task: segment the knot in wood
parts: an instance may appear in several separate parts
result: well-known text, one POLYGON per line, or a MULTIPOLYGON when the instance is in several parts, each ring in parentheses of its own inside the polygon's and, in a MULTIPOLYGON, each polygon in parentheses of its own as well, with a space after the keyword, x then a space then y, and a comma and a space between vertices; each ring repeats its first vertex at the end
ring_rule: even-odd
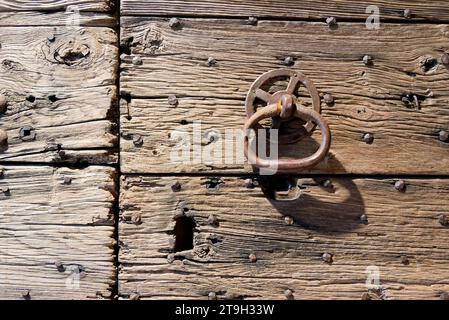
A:
POLYGON ((145 33, 145 34, 142 45, 144 46, 144 51, 149 54, 152 55, 162 52, 165 48, 165 40, 162 35, 160 28, 157 25, 153 24, 148 29, 145 33))
POLYGON ((207 261, 211 259, 215 254, 216 253, 213 247, 209 244, 203 244, 199 245, 196 245, 191 252, 196 259, 199 259, 203 261, 207 261))
POLYGON ((90 32, 85 29, 80 29, 82 30, 68 32, 57 38, 52 42, 47 42, 42 49, 45 60, 51 62, 49 63, 64 65, 70 67, 89 66, 95 61, 99 60, 102 56, 106 55, 106 47, 101 43, 96 34, 90 32))
POLYGON ((80 61, 87 57, 90 53, 90 49, 87 45, 83 44, 74 44, 70 42, 66 45, 61 46, 55 53, 54 56, 55 60, 62 64, 65 64, 70 66, 75 65, 80 63, 80 61))

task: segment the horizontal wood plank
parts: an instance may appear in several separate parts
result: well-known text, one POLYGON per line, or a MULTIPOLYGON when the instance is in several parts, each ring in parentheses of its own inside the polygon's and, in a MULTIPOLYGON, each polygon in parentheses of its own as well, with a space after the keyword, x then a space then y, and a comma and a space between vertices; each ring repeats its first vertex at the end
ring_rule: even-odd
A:
POLYGON ((8 136, 7 148, 0 151, 0 161, 62 162, 67 163, 114 163, 117 159, 117 151, 116 80, 118 49, 116 32, 108 28, 73 27, 63 27, 0 27, 0 68, 2 76, 0 78, 0 94, 7 100, 6 109, 0 115, 0 127, 8 136))
MULTIPOLYGON (((28 26, 67 26, 70 28, 73 24, 73 16, 64 12, 38 12, 34 11, 26 12, 0 12, 0 27, 12 27, 19 26, 23 27, 28 26)), ((77 23, 79 22, 79 26, 102 27, 114 27, 117 25, 117 21, 112 15, 100 13, 82 12, 79 16, 77 23)))
POLYGON ((219 298, 266 299, 286 299, 285 290, 292 290, 294 299, 358 299, 362 298, 389 299, 436 299, 449 290, 448 271, 449 228, 443 225, 442 215, 448 215, 449 179, 405 179, 405 190, 401 193, 394 188, 395 179, 365 179, 331 178, 330 183, 323 183, 324 178, 300 178, 297 184, 292 183, 290 193, 301 192, 299 199, 288 201, 273 200, 273 195, 279 182, 264 180, 259 181, 265 192, 258 186, 256 181, 233 177, 169 177, 123 176, 121 186, 119 238, 120 254, 119 291, 124 298, 136 294, 142 299, 206 299, 211 291, 219 298), (179 250, 177 236, 186 241, 185 233, 193 231, 192 249, 179 250), (366 287, 367 278, 379 270, 379 283, 374 287, 366 287), (193 223, 176 226, 181 216, 193 223))
POLYGON ((65 11, 69 6, 73 6, 77 8, 81 11, 104 12, 111 11, 114 5, 114 0, 52 0, 46 1, 24 0, 0 0, 0 12, 5 11, 65 11))
POLYGON ((378 0, 372 1, 359 1, 355 2, 350 0, 336 1, 315 1, 307 0, 297 1, 283 0, 279 1, 267 0, 228 0, 168 0, 147 1, 143 0, 121 0, 121 14, 126 15, 155 15, 209 17, 213 16, 234 17, 245 17, 254 16, 264 18, 323 19, 330 16, 346 19, 354 19, 365 20, 372 13, 371 9, 367 12, 368 6, 378 6, 381 20, 411 21, 404 17, 404 10, 409 8, 412 20, 449 21, 449 11, 446 0, 433 0, 424 2, 416 0, 407 1, 397 0, 382 1, 378 0))
POLYGON ((117 195, 115 183, 115 168, 91 166, 85 169, 54 168, 43 166, 0 166, 0 253, 0 299, 86 299, 111 298, 113 287, 116 280, 114 261, 114 216, 113 205, 117 195))
MULTIPOLYGON (((242 20, 194 19, 181 19, 181 28, 175 30, 169 27, 167 19, 153 18, 122 18, 122 43, 129 48, 129 54, 122 55, 121 76, 122 105, 122 134, 129 138, 122 143, 122 164, 124 172, 197 172, 212 170, 236 173, 249 172, 251 168, 239 165, 175 164, 169 162, 173 142, 168 138, 174 130, 191 130, 191 122, 201 121, 206 128, 220 130, 242 128, 245 120, 244 99, 251 84, 261 73, 282 67, 285 57, 291 56, 296 60, 292 69, 303 72, 314 82, 321 94, 328 93, 333 95, 335 103, 330 106, 322 102, 323 114, 330 124, 334 139, 329 156, 314 172, 333 173, 395 174, 447 174, 449 166, 449 145, 439 140, 439 131, 448 130, 449 74, 447 66, 441 63, 441 55, 449 49, 449 29, 447 25, 410 25, 384 24, 380 30, 372 31, 359 24, 343 23, 335 30, 330 30, 324 25, 317 23, 263 21, 256 26, 249 26, 242 20), (374 142, 368 145, 361 138, 366 132, 374 135, 374 142), (179 100, 177 108, 170 105, 166 99, 175 94, 179 100), (373 64, 367 66, 361 61, 365 54, 373 57, 373 64), (134 145, 132 134, 142 137, 143 144, 134 145), (209 56, 216 60, 216 64, 210 67, 207 62, 209 56)), ((296 156, 315 151, 320 139, 318 131, 310 141, 285 148, 281 152, 288 156, 296 156)), ((307 105, 306 93, 301 90, 300 94, 307 105)))

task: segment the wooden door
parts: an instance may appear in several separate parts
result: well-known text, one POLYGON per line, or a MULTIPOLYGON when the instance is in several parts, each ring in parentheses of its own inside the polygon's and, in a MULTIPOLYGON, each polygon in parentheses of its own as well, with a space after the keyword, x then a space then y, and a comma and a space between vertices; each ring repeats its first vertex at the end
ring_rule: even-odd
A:
POLYGON ((114 259, 115 231, 114 206, 117 194, 117 170, 114 166, 118 159, 117 112, 118 33, 114 30, 115 23, 109 1, 0 1, 0 131, 1 135, 0 168, 0 299, 82 299, 111 298, 116 287, 116 268, 114 259))
MULTIPOLYGON (((22 1, 0 0, 0 239, 0 298, 13 299, 438 299, 448 299, 449 241, 449 9, 445 0, 419 1, 228 1, 148 1, 134 0, 22 1), (245 98, 253 81, 264 72, 284 68, 305 74, 316 86, 321 98, 321 113, 330 126, 333 140, 328 155, 312 170, 272 176, 259 176, 251 165, 234 161, 226 152, 239 147, 226 130, 240 131, 246 121, 245 98), (187 137, 189 161, 173 161, 180 133, 187 137), (201 155, 222 151, 220 161, 194 161, 192 150, 201 150, 201 155), (192 138, 200 125, 200 140, 192 138)), ((314 153, 322 139, 319 129, 310 137, 280 149, 281 156, 296 157, 314 153)), ((297 92, 309 107, 306 91, 297 92)))
MULTIPOLYGON (((122 54, 120 79, 121 101, 121 176, 119 242, 119 294, 148 299, 180 298, 197 299, 263 299, 436 299, 448 291, 448 232, 447 225, 449 145, 445 135, 449 127, 449 84, 447 58, 449 48, 448 7, 443 1, 433 1, 431 6, 414 1, 363 2, 267 1, 151 1, 122 0, 121 23, 122 54), (288 68, 303 73, 314 82, 322 98, 322 113, 330 125, 333 140, 329 155, 313 170, 282 177, 258 177, 251 166, 233 163, 173 162, 171 156, 174 145, 173 132, 192 132, 196 123, 201 122, 203 132, 242 128, 246 119, 244 100, 252 82, 261 74, 277 68, 288 68), (365 23, 370 14, 366 12, 368 5, 378 5, 381 25, 374 30, 365 23), (291 201, 274 200, 274 194, 301 191, 299 199, 291 201), (336 18, 336 24, 326 24, 329 17, 336 18)), ((281 151, 288 156, 312 153, 320 142, 319 130, 310 139, 285 148, 281 151)), ((232 142, 222 134, 219 139, 197 141, 197 147, 209 148, 215 144, 222 150, 232 142)))

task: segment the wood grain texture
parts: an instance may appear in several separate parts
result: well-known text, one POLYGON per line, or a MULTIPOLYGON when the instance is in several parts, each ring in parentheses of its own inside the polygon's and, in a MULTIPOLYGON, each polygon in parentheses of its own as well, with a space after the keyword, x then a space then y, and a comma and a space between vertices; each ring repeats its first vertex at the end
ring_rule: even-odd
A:
POLYGON ((0 128, 8 133, 8 149, 0 153, 0 161, 60 162, 69 163, 114 163, 117 159, 117 154, 116 79, 118 61, 117 34, 110 28, 59 27, 1 27, 0 32, 0 93, 7 98, 7 111, 0 115, 0 128), (34 139, 20 137, 20 129, 29 127, 36 134, 34 139), (60 150, 66 153, 61 156, 60 150))
MULTIPOLYGON (((44 12, 46 13, 32 11, 30 12, 0 12, 0 27, 29 26, 66 26, 74 20, 69 20, 74 16, 69 15, 64 12, 44 12)), ((79 19, 79 26, 102 27, 115 27, 117 23, 116 19, 111 15, 99 13, 81 12, 79 19)))
POLYGON ((411 9, 413 20, 449 21, 449 11, 446 0, 433 0, 424 2, 416 0, 408 1, 399 0, 379 1, 353 1, 349 0, 337 1, 316 1, 304 0, 300 1, 284 0, 279 1, 267 0, 227 0, 159 0, 155 1, 135 0, 121 0, 121 14, 126 15, 157 15, 207 17, 213 16, 234 17, 241 17, 256 16, 262 18, 324 19, 329 16, 346 19, 356 19, 365 21, 371 12, 365 13, 368 6, 375 5, 379 7, 381 20, 409 21, 404 18, 404 9, 411 9))
POLYGON ((0 299, 95 299, 100 297, 109 298, 116 279, 114 261, 114 219, 113 204, 116 197, 115 168, 91 166, 82 170, 41 166, 1 166, 0 171, 2 175, 0 182, 0 275, 0 299), (61 261, 64 269, 59 270, 55 265, 55 261, 61 261), (75 274, 79 274, 79 287, 73 281, 75 274))
MULTIPOLYGON (((207 299, 209 292, 215 292, 218 298, 269 299, 285 299, 284 290, 291 289, 295 299, 359 299, 366 293, 372 298, 395 299, 438 299, 440 294, 448 290, 449 229, 439 223, 439 215, 448 213, 449 183, 448 179, 406 179, 406 191, 400 193, 393 188, 393 179, 362 179, 332 178, 332 187, 322 187, 323 178, 299 179, 300 199, 289 202, 272 200, 257 187, 248 188, 244 179, 232 177, 217 178, 124 176, 121 183, 119 236, 120 252, 119 292, 124 297, 136 293, 143 299, 207 299), (193 249, 173 253, 173 246, 176 242, 175 217, 188 216, 195 222, 193 249), (380 270, 380 283, 377 288, 367 289, 367 267, 380 270), (288 225, 284 220, 287 215, 294 219, 294 225, 288 225), (323 253, 331 254, 329 262, 323 262, 323 253), (217 223, 210 225, 210 215, 215 216, 217 223), (254 254, 257 261, 250 262, 249 254, 254 254), (360 219, 363 214, 367 220, 366 224, 360 219)), ((274 184, 262 181, 263 186, 274 184)))
MULTIPOLYGON (((293 22, 262 22, 256 27, 239 20, 182 19, 182 30, 172 30, 164 19, 140 18, 124 18, 122 35, 129 43, 130 55, 122 55, 121 91, 132 98, 130 102, 122 101, 122 134, 132 138, 132 134, 143 136, 143 145, 136 147, 131 139, 122 143, 122 164, 124 172, 198 172, 208 170, 232 172, 247 172, 252 169, 240 165, 174 164, 169 162, 169 153, 174 144, 168 137, 175 130, 192 130, 191 122, 201 121, 204 128, 221 130, 242 128, 245 120, 244 99, 251 84, 259 75, 269 70, 283 67, 282 62, 287 55, 295 58, 293 69, 304 73, 314 82, 321 94, 331 93, 336 101, 333 105, 322 104, 323 114, 330 124, 333 136, 330 156, 314 172, 381 174, 447 174, 449 166, 449 145, 438 140, 439 130, 449 130, 449 115, 447 106, 449 102, 449 69, 440 63, 442 53, 449 50, 449 29, 447 25, 410 25, 384 24, 379 31, 366 30, 362 24, 346 23, 340 24, 337 30, 329 30, 324 24, 293 22), (416 95, 419 103, 403 103, 402 98, 407 94, 416 95), (168 104, 167 99, 172 94, 179 98, 179 106, 174 108, 168 104), (362 141, 363 134, 368 132, 374 134, 374 142, 370 145, 362 141), (373 56, 373 65, 365 66, 362 61, 364 54, 373 56), (217 64, 211 67, 207 65, 208 56, 216 59, 217 64), (132 62, 136 57, 142 60, 142 65, 132 62)), ((281 150, 287 156, 310 154, 316 150, 320 137, 318 133, 310 140, 281 150)), ((306 103, 305 91, 300 91, 306 103)))
POLYGON ((0 11, 47 11, 45 12, 54 11, 65 11, 68 6, 77 6, 80 11, 104 12, 111 11, 114 5, 114 1, 110 0, 41 0, 37 1, 33 0, 0 0, 0 11))

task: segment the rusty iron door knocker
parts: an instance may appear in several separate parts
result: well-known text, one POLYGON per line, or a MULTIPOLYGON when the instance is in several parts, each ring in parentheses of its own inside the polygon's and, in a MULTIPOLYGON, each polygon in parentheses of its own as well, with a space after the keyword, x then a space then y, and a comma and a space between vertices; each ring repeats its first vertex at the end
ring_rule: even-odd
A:
POLYGON ((267 72, 262 75, 253 83, 247 96, 245 104, 247 119, 244 128, 245 137, 244 142, 244 149, 245 155, 252 164, 259 168, 271 168, 276 167, 279 172, 295 172, 310 169, 319 163, 325 157, 329 150, 331 141, 331 135, 329 127, 324 119, 321 115, 321 101, 317 90, 313 83, 303 74, 290 69, 280 69, 267 72), (322 132, 322 141, 318 150, 312 155, 305 158, 293 159, 261 159, 249 146, 249 131, 263 128, 258 122, 271 118, 272 122, 272 128, 278 129, 282 123, 297 118, 305 122, 303 127, 302 134, 291 133, 285 136, 279 136, 279 145, 297 142, 306 135, 311 135, 317 124, 322 132), (270 93, 262 89, 265 84, 276 78, 289 78, 288 84, 286 90, 280 90, 274 93, 270 93), (300 85, 304 86, 311 98, 312 104, 312 109, 302 105, 295 93, 300 85), (256 97, 268 105, 257 110, 255 105, 256 97))

